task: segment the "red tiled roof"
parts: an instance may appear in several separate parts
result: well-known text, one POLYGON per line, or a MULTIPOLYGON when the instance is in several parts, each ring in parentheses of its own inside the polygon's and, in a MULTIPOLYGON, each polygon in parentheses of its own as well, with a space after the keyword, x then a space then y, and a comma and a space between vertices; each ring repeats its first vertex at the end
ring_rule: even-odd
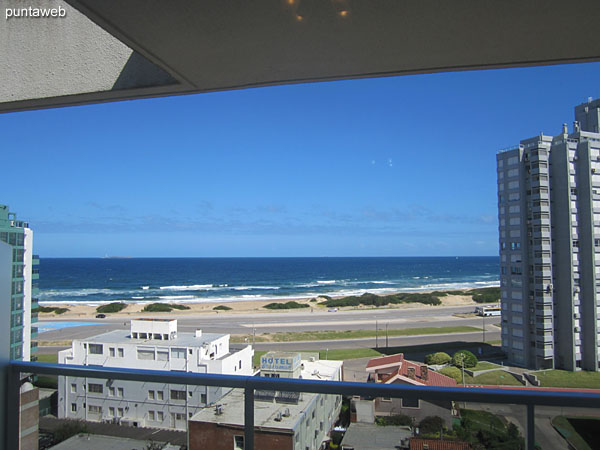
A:
POLYGON ((404 359, 404 355, 402 353, 394 355, 374 358, 369 361, 366 367, 367 369, 376 367, 385 366, 393 364, 401 364, 404 359))
MULTIPOLYGON (((415 372, 414 382, 421 385, 450 387, 457 386, 457 382, 452 378, 432 370, 427 371, 428 375, 426 380, 422 378, 421 365, 404 359, 403 353, 397 355, 375 358, 369 361, 367 368, 376 371, 375 378, 376 382, 385 383, 392 383, 399 379, 398 376, 409 378, 408 373, 408 368, 414 368, 415 372), (392 372, 380 373, 376 372, 378 367, 392 367, 397 366, 392 372)), ((399 380, 405 382, 407 380, 399 380)))
POLYGON ((470 443, 460 441, 440 440, 424 439, 410 438, 410 450, 470 450, 471 448, 470 443))

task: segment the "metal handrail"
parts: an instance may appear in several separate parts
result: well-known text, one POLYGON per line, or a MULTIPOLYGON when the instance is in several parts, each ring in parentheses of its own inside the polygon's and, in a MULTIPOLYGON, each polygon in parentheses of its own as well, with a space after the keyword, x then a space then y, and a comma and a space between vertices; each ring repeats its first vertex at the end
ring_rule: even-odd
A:
MULTIPOLYGON (((8 381, 7 411, 9 418, 9 429, 18 430, 18 423, 13 422, 18 419, 20 373, 27 373, 150 382, 240 388, 245 389, 245 448, 250 450, 254 449, 254 390, 265 389, 298 392, 346 395, 356 395, 372 397, 388 397, 414 399, 421 399, 427 401, 459 401, 525 405, 527 409, 527 449, 533 449, 535 444, 534 425, 534 405, 572 407, 583 407, 598 408, 600 404, 600 394, 592 392, 585 392, 488 388, 399 385, 285 378, 268 378, 264 377, 164 371, 29 362, 21 361, 11 361, 9 366, 8 381)), ((18 448, 19 432, 9 433, 7 448, 18 448)))

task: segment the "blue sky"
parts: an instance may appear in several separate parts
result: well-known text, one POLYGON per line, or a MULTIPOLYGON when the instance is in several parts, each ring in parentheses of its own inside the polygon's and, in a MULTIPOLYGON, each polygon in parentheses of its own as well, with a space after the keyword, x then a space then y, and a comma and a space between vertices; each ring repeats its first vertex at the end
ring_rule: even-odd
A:
POLYGON ((573 123, 573 107, 590 97, 600 97, 600 63, 439 74, 294 85, 0 115, 0 128, 3 140, 0 203, 6 203, 35 230, 36 251, 43 256, 420 256, 497 255, 497 225, 495 159, 496 150, 518 144, 519 140, 539 134, 559 134, 563 122, 573 123))

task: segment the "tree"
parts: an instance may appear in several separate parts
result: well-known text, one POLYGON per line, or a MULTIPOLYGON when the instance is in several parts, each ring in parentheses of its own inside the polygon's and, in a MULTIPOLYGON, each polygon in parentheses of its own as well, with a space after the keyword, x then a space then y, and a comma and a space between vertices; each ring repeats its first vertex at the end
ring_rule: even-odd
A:
POLYGON ((449 363, 452 359, 447 353, 443 352, 438 352, 430 354, 429 354, 425 356, 425 363, 427 364, 440 365, 449 363))
POLYGON ((467 368, 475 367, 477 365, 478 361, 477 357, 471 352, 467 350, 460 350, 453 355, 452 362, 456 367, 462 367, 464 361, 464 367, 467 368))
POLYGON ((438 416, 427 416, 419 423, 420 433, 427 434, 431 434, 438 433, 445 428, 444 420, 438 416))

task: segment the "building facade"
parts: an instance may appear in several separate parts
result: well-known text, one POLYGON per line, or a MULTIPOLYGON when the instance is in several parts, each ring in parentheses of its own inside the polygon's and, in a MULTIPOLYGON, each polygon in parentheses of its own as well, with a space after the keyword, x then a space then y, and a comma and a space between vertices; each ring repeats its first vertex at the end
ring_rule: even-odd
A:
MULTIPOLYGON (((255 448, 267 450, 316 450, 324 448, 327 438, 340 413, 341 405, 341 395, 334 395, 269 391, 256 391, 254 412, 255 434, 255 448)), ((235 389, 229 393, 213 408, 205 408, 192 417, 189 423, 189 450, 201 450, 209 448, 215 450, 244 450, 244 391, 239 389, 235 389)), ((301 361, 299 353, 269 352, 261 357, 261 376, 276 378, 296 378, 341 381, 343 361, 323 361, 314 357, 301 361)))
POLYGON ((6 308, 5 312, 10 318, 10 359, 29 361, 37 349, 36 343, 31 340, 37 336, 37 327, 36 329, 38 303, 36 298, 38 293, 37 281, 39 277, 38 271, 39 257, 33 254, 33 232, 29 227, 28 223, 17 220, 15 213, 10 212, 8 206, 0 204, 0 245, 6 246, 10 254, 2 266, 2 270, 9 270, 11 281, 10 292, 5 292, 6 300, 6 308))
POLYGON ((597 371, 599 367, 598 343, 600 271, 600 100, 589 101, 575 108, 575 121, 571 133, 564 123, 561 134, 553 137, 541 135, 521 141, 518 147, 500 152, 497 156, 500 262, 501 269, 502 347, 512 364, 536 369, 557 368, 574 371, 580 369, 597 371))
MULTIPOLYGON (((58 363, 63 364, 90 365, 124 368, 222 374, 253 375, 252 357, 254 352, 251 346, 245 345, 235 349, 229 346, 229 335, 202 333, 199 329, 194 333, 177 333, 177 320, 155 319, 131 320, 130 330, 116 330, 83 340, 74 340, 70 349, 59 352, 58 363)), ((202 408, 219 400, 229 390, 225 388, 157 383, 144 383, 132 381, 95 379, 76 377, 59 377, 58 394, 58 417, 63 418, 110 422, 139 427, 167 428, 187 430, 187 420, 202 408)))

